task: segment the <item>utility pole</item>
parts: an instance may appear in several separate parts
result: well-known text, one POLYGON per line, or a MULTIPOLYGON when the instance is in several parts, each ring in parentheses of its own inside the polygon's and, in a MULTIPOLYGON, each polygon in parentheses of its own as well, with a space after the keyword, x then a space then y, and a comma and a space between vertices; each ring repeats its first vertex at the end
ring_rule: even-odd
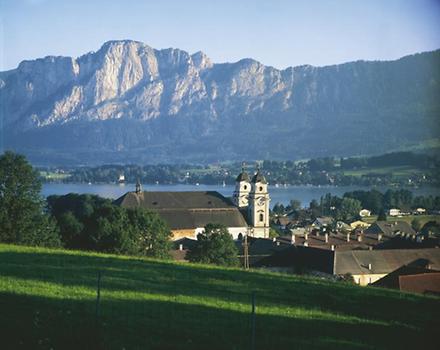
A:
POLYGON ((248 270, 249 268, 249 260, 248 243, 248 235, 246 234, 244 238, 244 244, 243 242, 244 252, 244 266, 245 270, 248 270))

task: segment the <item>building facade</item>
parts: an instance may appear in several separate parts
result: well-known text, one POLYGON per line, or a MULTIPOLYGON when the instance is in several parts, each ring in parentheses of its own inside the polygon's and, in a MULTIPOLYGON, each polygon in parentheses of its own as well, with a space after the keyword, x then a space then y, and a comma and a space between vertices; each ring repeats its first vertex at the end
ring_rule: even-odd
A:
POLYGON ((167 192, 155 192, 143 191, 138 182, 135 192, 128 192, 116 200, 114 204, 129 208, 142 208, 157 212, 168 224, 173 234, 172 240, 184 238, 196 239, 198 234, 202 232, 206 224, 221 224, 227 227, 229 232, 235 240, 247 235, 264 238, 269 238, 269 206, 270 200, 267 181, 259 170, 251 179, 243 168, 236 180, 236 184, 232 199, 226 197, 215 191, 167 192))

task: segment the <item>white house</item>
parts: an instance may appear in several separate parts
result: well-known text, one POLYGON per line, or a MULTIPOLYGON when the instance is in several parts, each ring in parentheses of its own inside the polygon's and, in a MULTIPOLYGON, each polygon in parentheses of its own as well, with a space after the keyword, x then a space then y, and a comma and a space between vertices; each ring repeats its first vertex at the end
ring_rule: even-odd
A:
POLYGON ((394 208, 390 209, 389 208, 388 215, 391 216, 398 216, 402 215, 400 209, 394 208))

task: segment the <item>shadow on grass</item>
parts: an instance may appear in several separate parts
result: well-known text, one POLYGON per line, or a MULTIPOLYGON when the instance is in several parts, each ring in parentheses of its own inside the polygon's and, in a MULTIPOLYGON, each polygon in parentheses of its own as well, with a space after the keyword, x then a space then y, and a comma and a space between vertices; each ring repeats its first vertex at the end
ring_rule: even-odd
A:
POLYGON ((15 251, 2 251, 0 255, 0 276, 5 277, 52 282, 68 288, 80 286, 96 289, 97 270, 103 272, 102 284, 101 327, 95 328, 94 300, 74 301, 67 296, 65 300, 9 294, 0 294, 1 328, 16 347, 21 343, 13 341, 23 338, 23 349, 35 344, 42 348, 50 348, 49 343, 55 348, 97 348, 188 348, 249 349, 249 314, 221 308, 226 304, 236 302, 249 305, 251 290, 257 290, 257 307, 264 305, 282 308, 291 306, 309 309, 318 309, 333 313, 383 321, 385 325, 366 323, 348 323, 339 321, 296 318, 278 315, 257 315, 258 349, 268 349, 280 346, 302 348, 356 348, 361 347, 392 348, 422 345, 426 348, 430 342, 430 335, 438 324, 434 321, 439 313, 439 299, 405 296, 383 290, 321 282, 317 280, 202 267, 147 260, 54 253, 15 251), (161 295, 219 299, 219 307, 211 307, 167 301, 106 300, 106 291, 132 291, 161 295))
MULTIPOLYGON (((93 301, 64 301, 56 299, 16 295, 5 293, 0 295, 2 342, 6 349, 61 349, 228 349, 250 349, 250 314, 201 306, 166 302, 150 301, 146 302, 129 300, 103 301, 99 321, 95 322, 95 305, 93 301)), ((383 326, 370 324, 361 326, 333 321, 296 319, 278 316, 256 315, 256 349, 296 348, 313 349, 335 348, 342 349, 381 348, 386 349, 419 347, 423 343, 423 349, 429 348, 425 332, 408 331, 403 334, 398 327, 389 327, 385 330, 383 326)))

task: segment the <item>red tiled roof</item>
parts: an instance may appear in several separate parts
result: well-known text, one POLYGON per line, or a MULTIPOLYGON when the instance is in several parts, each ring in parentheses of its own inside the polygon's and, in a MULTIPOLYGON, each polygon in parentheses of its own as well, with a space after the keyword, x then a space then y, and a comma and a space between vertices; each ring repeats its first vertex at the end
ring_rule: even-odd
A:
POLYGON ((436 273, 426 273, 414 275, 409 275, 399 276, 399 280, 400 290, 409 292, 427 294, 425 293, 440 294, 440 272, 436 273))

